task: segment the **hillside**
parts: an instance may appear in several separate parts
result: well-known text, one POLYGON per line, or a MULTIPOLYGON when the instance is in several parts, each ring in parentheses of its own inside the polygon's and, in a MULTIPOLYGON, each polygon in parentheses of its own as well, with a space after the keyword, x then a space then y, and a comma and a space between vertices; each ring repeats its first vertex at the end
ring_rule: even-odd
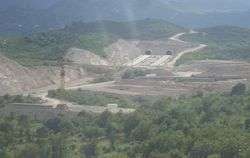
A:
POLYGON ((208 28, 197 30, 201 33, 194 34, 190 34, 185 36, 184 39, 185 40, 198 43, 203 43, 208 45, 208 47, 204 50, 200 52, 197 52, 189 54, 184 56, 179 60, 179 64, 187 62, 191 62, 193 60, 215 59, 230 60, 244 60, 249 61, 250 59, 250 29, 242 28, 238 27, 224 26, 218 26, 216 27, 208 28))
POLYGON ((186 30, 168 22, 159 20, 147 20, 136 21, 130 22, 123 22, 101 21, 90 23, 74 23, 62 29, 41 33, 36 33, 29 36, 18 37, 0 38, 0 51, 4 53, 8 57, 17 61, 23 65, 42 65, 55 64, 55 61, 59 59, 64 56, 68 49, 74 47, 84 49, 92 52, 100 56, 105 57, 107 52, 104 51, 104 48, 107 47, 119 39, 136 40, 148 40, 165 39, 177 33, 186 30))
MULTIPOLYGON (((11 94, 22 93, 25 91, 29 91, 34 89, 43 88, 50 85, 58 85, 60 81, 59 76, 59 68, 53 67, 40 67, 28 68, 20 65, 16 62, 9 59, 1 55, 0 56, 0 89, 0 95, 11 94)), ((84 70, 81 70, 76 68, 70 67, 66 67, 67 72, 66 81, 67 83, 73 81, 78 80, 82 78, 82 76, 86 75, 84 70)))

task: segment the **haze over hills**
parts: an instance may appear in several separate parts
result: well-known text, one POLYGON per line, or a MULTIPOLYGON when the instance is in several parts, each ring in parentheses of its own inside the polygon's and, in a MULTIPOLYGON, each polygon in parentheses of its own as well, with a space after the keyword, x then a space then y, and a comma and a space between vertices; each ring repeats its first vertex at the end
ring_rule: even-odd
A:
POLYGON ((202 13, 218 11, 219 12, 239 11, 245 11, 249 10, 250 6, 250 2, 249 1, 241 0, 236 0, 238 1, 232 0, 208 0, 210 1, 204 0, 161 0, 162 3, 165 3, 175 8, 180 11, 182 10, 186 12, 198 12, 202 13))
POLYGON ((49 1, 27 0, 23 2, 15 0, 7 1, 1 0, 0 12, 1 26, 0 28, 1 32, 13 32, 13 30, 17 30, 17 32, 29 32, 30 30, 37 31, 41 30, 61 27, 74 21, 85 21, 108 20, 135 20, 149 18, 155 18, 168 20, 177 24, 192 27, 203 27, 227 24, 232 24, 240 26, 249 27, 250 23, 248 20, 241 20, 249 18, 250 12, 250 2, 242 0, 238 1, 224 0, 214 1, 216 0, 209 1, 201 0, 186 0, 182 1, 178 0, 105 0, 55 0, 49 1))
POLYGON ((250 158, 250 20, 250 3, 246 0, 0 0, 0 154, 0 158, 250 158))

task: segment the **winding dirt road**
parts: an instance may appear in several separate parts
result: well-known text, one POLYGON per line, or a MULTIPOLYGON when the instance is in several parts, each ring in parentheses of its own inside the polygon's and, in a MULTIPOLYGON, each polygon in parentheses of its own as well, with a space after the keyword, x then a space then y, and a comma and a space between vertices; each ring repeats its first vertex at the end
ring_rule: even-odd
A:
MULTIPOLYGON (((167 63, 167 67, 172 68, 174 67, 176 63, 183 55, 197 51, 201 50, 207 47, 208 46, 204 44, 200 44, 196 47, 187 49, 179 53, 178 54, 176 57, 169 62, 167 63)), ((177 34, 169 38, 169 39, 177 42, 187 43, 189 43, 180 39, 181 37, 182 36, 188 33, 180 33, 178 34, 177 34)), ((198 32, 190 31, 189 34, 193 34, 198 32)))
MULTIPOLYGON (((118 112, 125 113, 130 113, 135 111, 135 109, 129 108, 110 107, 100 106, 99 106, 79 105, 75 103, 69 102, 62 100, 57 99, 55 98, 51 98, 47 96, 47 91, 52 90, 57 88, 54 87, 50 87, 52 88, 45 88, 45 89, 34 92, 32 92, 32 96, 41 98, 42 102, 41 106, 42 105, 45 106, 49 106, 55 108, 56 108, 58 104, 65 104, 69 107, 70 111, 79 112, 83 111, 97 113, 101 113, 108 110, 109 111, 113 113, 120 113, 118 112)), ((111 82, 107 82, 92 84, 87 84, 85 83, 77 85, 78 86, 74 85, 66 87, 67 90, 73 90, 81 88, 81 89, 95 91, 106 90, 105 88, 110 85, 111 85, 116 81, 109 81, 111 82)), ((27 95, 29 94, 31 93, 27 93, 27 95)))

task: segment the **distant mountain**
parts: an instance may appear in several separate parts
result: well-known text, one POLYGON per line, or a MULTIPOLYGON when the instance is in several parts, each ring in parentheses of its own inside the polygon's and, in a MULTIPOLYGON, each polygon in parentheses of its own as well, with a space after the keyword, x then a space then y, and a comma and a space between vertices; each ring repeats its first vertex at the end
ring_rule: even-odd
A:
POLYGON ((221 12, 242 11, 246 11, 250 9, 250 1, 242 0, 161 0, 161 2, 171 6, 176 9, 180 11, 196 13, 202 13, 221 12))
POLYGON ((217 25, 234 25, 246 27, 250 27, 250 21, 246 19, 250 18, 250 2, 243 0, 209 0, 211 1, 203 0, 42 0, 22 0, 24 1, 16 0, 0 0, 1 5, 0 8, 0 33, 14 33, 18 32, 25 33, 32 31, 38 31, 57 28, 75 21, 84 21, 109 20, 117 20, 121 21, 134 20, 149 18, 163 19, 183 26, 194 27, 205 27, 217 25))

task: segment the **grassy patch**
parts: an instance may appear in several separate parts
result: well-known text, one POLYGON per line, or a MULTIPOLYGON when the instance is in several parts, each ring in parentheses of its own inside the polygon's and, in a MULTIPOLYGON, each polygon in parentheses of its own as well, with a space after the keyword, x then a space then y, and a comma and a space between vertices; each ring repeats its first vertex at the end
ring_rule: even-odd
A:
POLYGON ((113 38, 110 36, 103 34, 91 34, 87 35, 80 35, 79 38, 79 47, 90 51, 93 52, 98 55, 104 57, 106 56, 106 52, 104 50, 105 46, 106 47, 115 41, 115 38, 113 38))
POLYGON ((217 59, 217 58, 214 54, 210 53, 206 53, 206 50, 200 52, 198 51, 191 53, 184 54, 180 59, 178 59, 175 65, 178 66, 182 64, 187 64, 191 63, 196 60, 200 60, 213 59, 217 59))
POLYGON ((123 96, 105 93, 99 92, 95 92, 82 90, 78 89, 79 90, 57 90, 49 91, 48 96, 54 98, 65 100, 65 101, 74 102, 81 105, 100 106, 105 106, 108 104, 118 104, 119 107, 133 107, 134 105, 134 103, 128 98, 123 96))

